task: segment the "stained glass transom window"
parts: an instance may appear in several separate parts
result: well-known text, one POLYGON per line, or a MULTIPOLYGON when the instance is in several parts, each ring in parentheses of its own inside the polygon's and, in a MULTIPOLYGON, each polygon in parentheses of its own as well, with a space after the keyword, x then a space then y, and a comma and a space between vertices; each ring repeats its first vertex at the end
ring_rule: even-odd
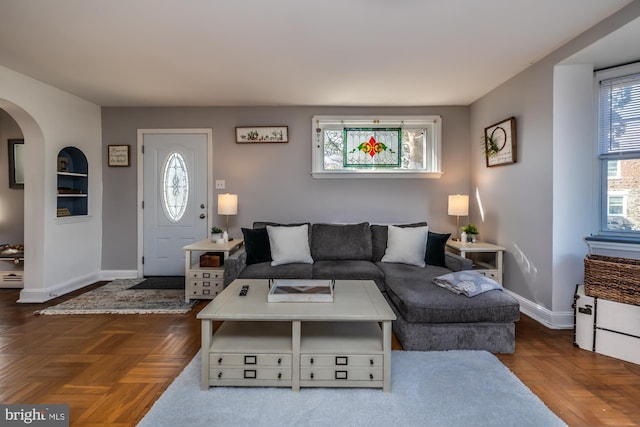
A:
POLYGON ((345 177, 382 176, 386 174, 405 177, 439 177, 441 173, 440 168, 440 116, 411 116, 403 117, 395 116, 376 119, 367 117, 343 117, 315 116, 313 124, 314 146, 312 164, 313 177, 341 176, 345 177))
POLYGON ((349 167, 399 167, 401 158, 401 130, 397 128, 345 128, 343 139, 344 146, 343 153, 344 158, 342 166, 349 167))
POLYGON ((179 153, 173 152, 167 159, 165 163, 162 181, 163 187, 163 208, 168 219, 174 222, 179 221, 183 216, 186 210, 189 196, 189 183, 187 167, 183 157, 179 153))

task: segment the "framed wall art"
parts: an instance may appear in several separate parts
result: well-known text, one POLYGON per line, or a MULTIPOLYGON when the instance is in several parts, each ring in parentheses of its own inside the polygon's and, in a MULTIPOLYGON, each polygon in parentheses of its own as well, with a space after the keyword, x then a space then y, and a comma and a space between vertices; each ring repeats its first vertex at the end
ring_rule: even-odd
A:
POLYGON ((485 128, 485 132, 483 138, 484 150, 486 161, 486 166, 490 167, 515 163, 517 159, 516 130, 516 120, 513 116, 507 119, 485 128))
POLYGON ((108 145, 108 167, 126 167, 130 166, 130 145, 108 145))
POLYGON ((9 182, 9 187, 15 189, 24 189, 24 166, 23 161, 24 139, 9 139, 8 142, 9 182))
POLYGON ((236 143, 240 144, 263 143, 288 143, 288 126, 269 126, 257 127, 253 126, 249 127, 242 126, 240 127, 236 127, 236 143))

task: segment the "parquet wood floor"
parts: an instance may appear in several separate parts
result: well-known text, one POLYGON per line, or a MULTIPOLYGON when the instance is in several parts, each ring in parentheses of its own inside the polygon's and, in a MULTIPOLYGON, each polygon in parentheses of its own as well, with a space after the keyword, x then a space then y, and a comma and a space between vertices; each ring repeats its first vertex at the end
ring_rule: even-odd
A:
MULTIPOLYGON (((66 403, 70 405, 71 425, 81 427, 104 426, 135 426, 157 399, 197 352, 200 345, 200 325, 195 316, 208 302, 199 302, 191 312, 185 315, 121 315, 37 316, 33 311, 72 297, 79 292, 42 304, 17 304, 19 290, 0 289, 0 403, 66 403)), ((547 406, 571 426, 619 426, 640 425, 640 366, 582 350, 573 346, 573 331, 551 330, 524 316, 516 327, 516 354, 498 356, 547 406)), ((394 339, 394 349, 402 349, 394 339)))

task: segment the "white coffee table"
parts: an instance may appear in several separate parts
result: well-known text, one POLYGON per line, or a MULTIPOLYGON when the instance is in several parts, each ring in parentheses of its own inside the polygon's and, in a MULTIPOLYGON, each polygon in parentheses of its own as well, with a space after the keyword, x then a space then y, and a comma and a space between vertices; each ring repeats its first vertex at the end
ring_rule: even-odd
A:
POLYGON ((203 389, 213 386, 253 386, 290 387, 296 391, 303 387, 361 387, 380 388, 390 392, 391 366, 391 323, 396 317, 373 281, 361 280, 336 280, 334 302, 312 303, 267 302, 268 280, 248 280, 238 279, 231 283, 222 293, 196 316, 202 320, 202 370, 201 385, 203 389), (225 321, 213 335, 212 321, 225 321), (246 285, 250 286, 246 296, 240 296, 241 287, 246 285))

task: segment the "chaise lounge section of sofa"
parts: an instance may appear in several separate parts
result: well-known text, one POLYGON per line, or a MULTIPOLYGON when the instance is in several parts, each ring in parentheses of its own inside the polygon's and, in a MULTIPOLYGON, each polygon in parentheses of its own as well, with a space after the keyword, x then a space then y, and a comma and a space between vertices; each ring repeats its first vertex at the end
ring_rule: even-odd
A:
MULTIPOLYGON (((384 260, 389 244, 389 225, 371 225, 365 222, 358 224, 282 224, 267 222, 255 222, 252 229, 243 229, 246 249, 236 253, 225 261, 225 286, 237 278, 283 279, 288 278, 315 279, 374 280, 398 318, 393 323, 394 333, 405 350, 447 350, 458 349, 485 350, 495 353, 513 353, 515 349, 515 322, 519 320, 519 304, 514 298, 497 289, 471 297, 454 293, 433 283, 434 278, 456 271, 472 269, 472 261, 445 251, 445 243, 449 235, 429 232, 425 252, 424 266, 384 260), (273 265, 267 226, 306 227, 310 260, 273 265)), ((404 228, 428 227, 424 222, 398 226, 404 228)))

